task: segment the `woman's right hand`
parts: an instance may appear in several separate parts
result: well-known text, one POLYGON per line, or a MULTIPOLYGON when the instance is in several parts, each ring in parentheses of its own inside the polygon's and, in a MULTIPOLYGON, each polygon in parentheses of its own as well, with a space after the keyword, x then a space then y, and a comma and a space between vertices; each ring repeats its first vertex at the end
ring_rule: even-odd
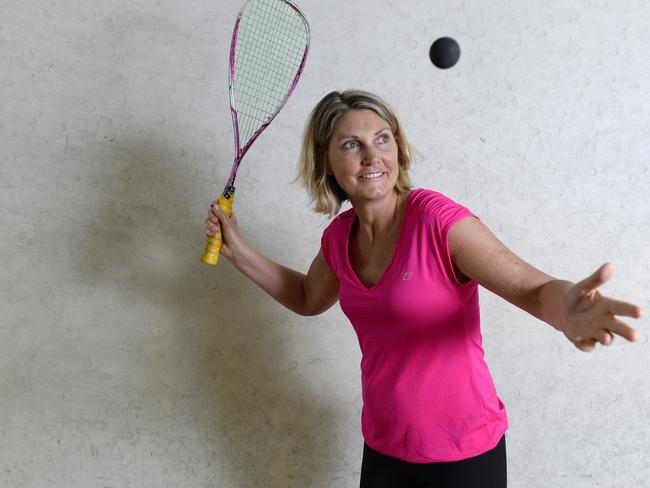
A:
POLYGON ((205 223, 206 224, 205 233, 208 236, 214 236, 221 232, 222 236, 222 245, 220 253, 230 261, 232 261, 235 255, 237 250, 242 248, 246 244, 239 229, 236 217, 233 212, 230 218, 227 215, 218 205, 218 200, 214 200, 211 204, 205 223))
POLYGON ((241 272, 277 301, 289 309, 301 315, 316 315, 328 309, 338 300, 339 284, 338 278, 329 267, 320 251, 312 262, 307 275, 281 265, 267 258, 248 245, 241 233, 234 214, 230 218, 218 205, 218 199, 212 202, 206 221, 205 235, 214 237, 220 230, 223 238, 221 253, 241 272))

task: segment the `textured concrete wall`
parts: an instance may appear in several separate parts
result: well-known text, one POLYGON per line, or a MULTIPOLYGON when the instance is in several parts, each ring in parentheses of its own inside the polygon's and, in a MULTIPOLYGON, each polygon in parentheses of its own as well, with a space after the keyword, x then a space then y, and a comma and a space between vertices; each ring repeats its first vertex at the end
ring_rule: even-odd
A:
MULTIPOLYGON (((227 93, 227 59, 231 29, 239 1, 169 0, 62 1, 0 0, 0 487, 356 487, 361 460, 359 356, 355 335, 338 306, 317 318, 300 318, 281 308, 226 263, 215 269, 199 264, 207 204, 221 191, 232 160, 232 140, 227 93)), ((650 229, 649 175, 650 79, 650 6, 646 0, 513 1, 301 1, 312 24, 313 48, 303 81, 286 108, 247 156, 239 175, 236 214, 247 238, 268 256, 304 272, 317 250, 326 219, 312 213, 303 190, 293 183, 303 122, 321 95, 337 88, 360 87, 380 93, 396 106, 419 153, 413 182, 442 192, 471 208, 508 246, 532 264, 558 277, 579 281, 608 260, 618 269, 602 292, 638 303, 650 313, 648 273, 650 229), (463 51, 459 64, 446 72, 432 67, 427 56, 430 42, 445 34, 457 38, 463 51)), ((582 354, 554 330, 486 291, 480 290, 486 356, 510 417, 508 444, 510 487, 646 487, 650 478, 648 319, 636 321, 642 338, 634 345, 619 339, 609 348, 582 354)))

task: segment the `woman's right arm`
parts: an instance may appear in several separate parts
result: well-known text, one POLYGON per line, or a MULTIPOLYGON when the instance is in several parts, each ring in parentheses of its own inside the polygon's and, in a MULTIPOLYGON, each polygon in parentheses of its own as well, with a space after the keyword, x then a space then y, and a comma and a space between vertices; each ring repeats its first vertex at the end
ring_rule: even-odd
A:
POLYGON ((267 258, 248 245, 243 238, 234 215, 229 219, 214 201, 207 218, 205 232, 207 236, 216 235, 220 226, 223 239, 221 254, 225 257, 240 271, 281 304, 298 314, 307 316, 320 314, 332 306, 338 299, 339 281, 324 259, 320 251, 312 262, 307 275, 281 265, 267 258))

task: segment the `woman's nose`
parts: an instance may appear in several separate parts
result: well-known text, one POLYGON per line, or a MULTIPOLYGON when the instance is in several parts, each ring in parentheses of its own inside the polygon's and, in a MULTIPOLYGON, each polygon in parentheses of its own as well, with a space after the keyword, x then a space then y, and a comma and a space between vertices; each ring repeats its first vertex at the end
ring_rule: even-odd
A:
POLYGON ((362 159, 362 163, 365 164, 371 164, 375 161, 377 160, 379 152, 374 146, 367 146, 363 151, 362 159))

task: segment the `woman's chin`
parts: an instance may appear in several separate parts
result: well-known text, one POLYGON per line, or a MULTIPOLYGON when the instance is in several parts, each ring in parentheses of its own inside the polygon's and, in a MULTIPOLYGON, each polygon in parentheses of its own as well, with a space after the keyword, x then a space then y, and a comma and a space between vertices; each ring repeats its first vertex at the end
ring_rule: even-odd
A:
POLYGON ((354 192, 349 196, 351 196, 350 200, 354 202, 355 200, 360 201, 365 201, 380 200, 393 193, 394 187, 387 185, 376 185, 372 187, 369 186, 357 189, 358 190, 354 192))

